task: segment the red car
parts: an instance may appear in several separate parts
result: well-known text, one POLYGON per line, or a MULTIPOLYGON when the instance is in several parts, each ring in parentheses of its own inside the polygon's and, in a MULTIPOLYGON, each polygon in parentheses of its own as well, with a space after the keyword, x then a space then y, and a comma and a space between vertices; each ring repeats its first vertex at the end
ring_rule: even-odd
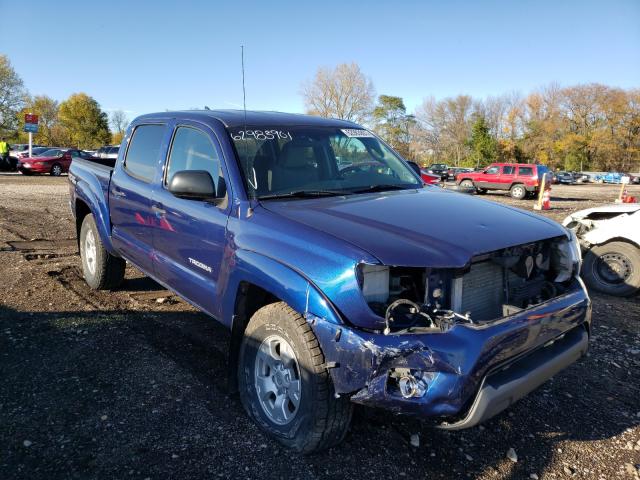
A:
POLYGON ((46 151, 37 156, 19 159, 17 167, 20 172, 25 175, 36 174, 44 174, 48 173, 54 176, 59 176, 63 173, 67 172, 74 158, 92 159, 93 157, 88 153, 81 150, 73 149, 62 149, 54 148, 46 151))
POLYGON ((543 175, 550 172, 546 166, 534 164, 495 163, 490 165, 484 170, 480 172, 472 172, 460 173, 457 178, 458 185, 468 188, 475 188, 478 193, 486 193, 487 190, 505 190, 509 191, 511 196, 516 199, 523 199, 529 194, 534 194, 538 192, 540 183, 543 175))
POLYGON ((420 175, 422 179, 425 183, 426 184, 430 185, 437 184, 441 181, 441 179, 440 175, 438 175, 430 173, 423 169, 420 170, 420 175))

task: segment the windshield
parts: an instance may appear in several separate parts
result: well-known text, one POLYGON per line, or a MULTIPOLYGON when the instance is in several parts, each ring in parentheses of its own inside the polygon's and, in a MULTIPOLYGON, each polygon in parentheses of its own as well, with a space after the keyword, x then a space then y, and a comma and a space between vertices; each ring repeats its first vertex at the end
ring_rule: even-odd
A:
POLYGON ((41 153, 36 156, 47 157, 53 157, 61 155, 61 150, 57 149, 48 149, 41 153))
POLYGON ((229 133, 235 146, 249 196, 262 199, 311 194, 335 195, 409 188, 422 188, 422 182, 413 171, 392 151, 366 129, 341 129, 333 127, 304 127, 262 126, 264 127, 230 128, 229 133))

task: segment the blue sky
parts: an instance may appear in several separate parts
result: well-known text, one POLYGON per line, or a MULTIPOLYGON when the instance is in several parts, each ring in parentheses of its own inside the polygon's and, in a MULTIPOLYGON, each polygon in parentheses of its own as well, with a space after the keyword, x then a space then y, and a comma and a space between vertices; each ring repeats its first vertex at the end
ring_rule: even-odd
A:
POLYGON ((198 107, 235 108, 242 105, 240 45, 245 45, 247 108, 302 112, 304 107, 300 93, 302 81, 312 78, 318 67, 353 61, 373 80, 377 93, 402 96, 410 112, 428 96, 439 98, 465 93, 478 97, 518 91, 525 93, 554 81, 564 85, 595 82, 626 88, 640 86, 640 0, 566 1, 350 1, 215 2, 211 1, 80 1, 0 0, 0 53, 7 54, 32 94, 46 94, 61 101, 72 93, 82 91, 94 97, 105 110, 123 109, 131 116, 152 111, 198 107))

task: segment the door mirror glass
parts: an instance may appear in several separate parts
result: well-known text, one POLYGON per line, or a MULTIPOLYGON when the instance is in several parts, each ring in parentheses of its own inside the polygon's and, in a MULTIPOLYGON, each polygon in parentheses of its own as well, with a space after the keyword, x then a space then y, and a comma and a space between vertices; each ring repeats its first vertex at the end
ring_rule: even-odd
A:
POLYGON ((185 171, 179 171, 174 173, 168 186, 168 190, 176 197, 195 200, 215 200, 216 196, 216 191, 214 182, 209 172, 201 170, 187 170, 185 171))

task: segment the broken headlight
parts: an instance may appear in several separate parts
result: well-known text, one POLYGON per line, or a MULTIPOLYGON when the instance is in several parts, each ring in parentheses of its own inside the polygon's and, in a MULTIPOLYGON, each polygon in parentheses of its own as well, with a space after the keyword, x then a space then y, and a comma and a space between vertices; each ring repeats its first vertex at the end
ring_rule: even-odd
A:
POLYGON ((567 229, 567 238, 553 243, 552 248, 552 263, 553 269, 556 275, 554 282, 564 282, 579 274, 582 260, 580 245, 574 231, 567 229))

